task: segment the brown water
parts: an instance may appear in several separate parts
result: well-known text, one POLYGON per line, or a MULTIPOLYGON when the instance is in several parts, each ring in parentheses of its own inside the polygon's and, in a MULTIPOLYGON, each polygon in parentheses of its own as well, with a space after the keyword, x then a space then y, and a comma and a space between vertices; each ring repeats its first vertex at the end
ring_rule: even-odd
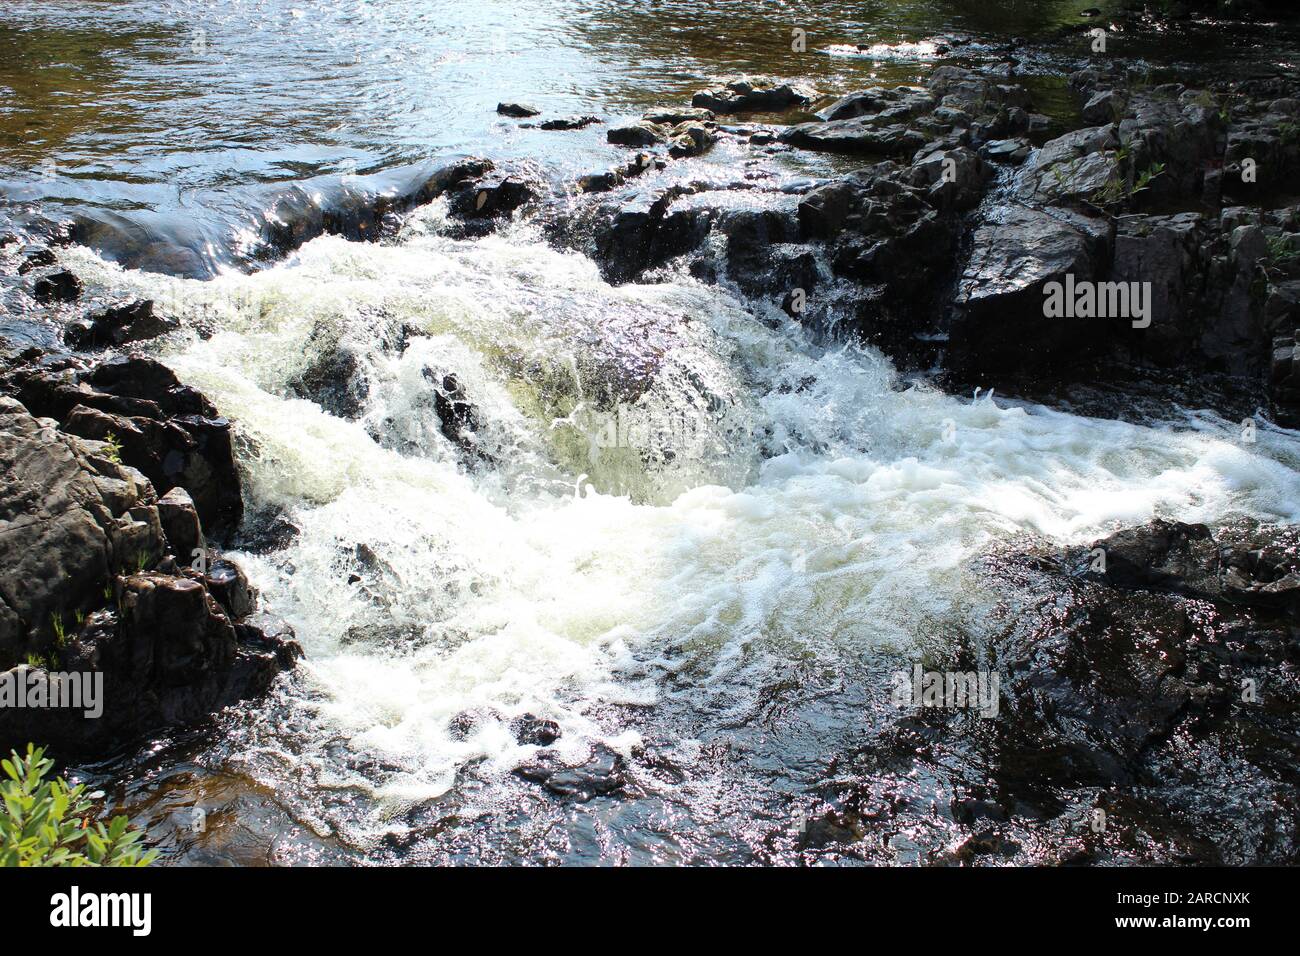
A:
MULTIPOLYGON (((1051 40, 1060 30, 1103 21, 1080 19, 1081 0, 1023 0, 1001 3, 936 0, 813 4, 719 0, 467 3, 456 0, 157 2, 153 0, 9 0, 0 7, 0 215, 17 216, 37 202, 48 215, 60 210, 119 225, 138 222, 153 236, 194 249, 222 249, 261 201, 253 186, 331 174, 372 173, 461 152, 539 162, 551 176, 571 176, 609 165, 615 157, 599 126, 568 134, 527 130, 493 112, 498 100, 525 99, 550 115, 593 113, 608 119, 687 99, 691 92, 731 72, 768 72, 804 80, 829 95, 874 82, 913 82, 934 66, 935 57, 908 44, 941 34, 970 38, 955 62, 995 62, 1005 57, 1012 37, 1051 41, 1047 47, 1017 55, 1017 67, 1048 112, 1069 109, 1060 87, 1065 67, 1088 53, 1082 36, 1051 40), (806 52, 792 51, 793 29, 806 30, 806 52), (869 55, 850 55, 859 44, 874 47, 869 55)), ((1279 40, 1248 29, 1192 25, 1161 39, 1164 56, 1195 58, 1208 67, 1260 58, 1260 44, 1279 40)), ((1147 50, 1152 38, 1117 34, 1111 49, 1130 58, 1147 50)))

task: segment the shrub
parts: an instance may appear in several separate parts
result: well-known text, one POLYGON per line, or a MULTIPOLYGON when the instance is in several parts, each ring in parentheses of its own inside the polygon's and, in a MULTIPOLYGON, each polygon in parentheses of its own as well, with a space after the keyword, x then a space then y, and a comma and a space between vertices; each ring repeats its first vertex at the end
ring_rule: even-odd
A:
POLYGON ((141 832, 129 828, 126 816, 113 817, 107 827, 98 822, 91 824, 86 816, 92 805, 84 796, 84 786, 70 787, 61 777, 49 782, 44 779, 53 767, 53 761, 44 757, 44 751, 29 744, 25 757, 11 751, 11 758, 0 762, 6 779, 0 780, 0 866, 147 866, 158 856, 156 851, 145 851, 139 844, 141 832))

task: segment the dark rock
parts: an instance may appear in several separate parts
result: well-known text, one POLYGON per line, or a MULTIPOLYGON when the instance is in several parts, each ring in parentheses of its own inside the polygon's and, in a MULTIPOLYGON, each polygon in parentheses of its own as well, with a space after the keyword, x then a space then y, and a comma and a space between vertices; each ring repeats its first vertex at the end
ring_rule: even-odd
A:
POLYGON ((33 288, 33 295, 37 302, 45 303, 52 302, 69 302, 78 299, 82 292, 82 283, 75 275, 65 270, 41 278, 36 281, 33 288))
POLYGON ((539 718, 532 714, 525 714, 511 722, 511 730, 518 742, 522 745, 549 746, 561 737, 561 729, 555 720, 539 718))
POLYGON ((598 745, 587 763, 581 766, 570 768, 551 761, 523 766, 515 771, 520 777, 540 784, 555 795, 585 802, 595 797, 616 794, 627 786, 625 762, 621 756, 603 745, 598 745))
POLYGON ((253 613, 256 606, 256 592, 249 583, 245 574, 239 566, 227 559, 218 559, 212 563, 205 577, 207 589, 232 620, 239 620, 253 613))
POLYGON ((767 78, 738 77, 728 81, 721 87, 697 92, 692 99, 692 106, 709 110, 715 113, 734 113, 750 111, 780 111, 795 106, 803 106, 811 103, 815 95, 812 91, 767 78))
MULTIPOLYGON (((32 416, 14 399, 0 397, 0 577, 0 667, 9 667, 28 654, 42 657, 51 671, 102 674, 101 714, 87 717, 83 708, 0 708, 0 748, 19 747, 40 740, 65 756, 96 755, 158 729, 190 723, 232 703, 261 693, 301 652, 283 632, 264 633, 252 622, 239 632, 202 582, 176 573, 173 559, 162 557, 166 544, 154 490, 141 473, 116 462, 106 446, 67 434, 32 416)), ((231 601, 239 609, 249 609, 247 602, 231 601)))
POLYGON ((324 347, 319 357, 298 376, 288 382, 287 387, 291 393, 314 402, 331 415, 348 420, 358 420, 364 413, 370 389, 364 368, 354 351, 339 343, 324 347))
POLYGON ((206 555, 207 545, 197 510, 190 495, 182 487, 175 487, 158 499, 157 507, 161 526, 171 551, 182 564, 188 564, 198 557, 206 555))
POLYGON ((1273 529, 1247 524, 1226 527, 1213 535, 1208 527, 1158 519, 1142 527, 1127 529, 1093 543, 1092 549, 1105 552, 1104 580, 1113 587, 1157 590, 1260 608, 1282 610, 1294 616, 1300 609, 1300 530, 1292 527, 1273 529))
POLYGON ((981 225, 974 235, 972 252, 961 280, 958 303, 960 312, 952 320, 950 344, 953 366, 966 375, 981 376, 1069 364, 1098 349, 1114 334, 1115 320, 1047 318, 1044 312, 1044 284, 1073 275, 1076 281, 1091 281, 1109 258, 1109 228, 1106 223, 1064 209, 1038 210, 1012 205, 1000 220, 981 225))
POLYGON ((683 123, 694 122, 707 122, 716 119, 715 115, 711 110, 696 108, 667 108, 646 113, 643 117, 643 121, 656 125, 675 126, 683 123))
POLYGON ((912 167, 911 177, 913 184, 927 186, 927 198, 936 208, 969 209, 978 204, 983 194, 984 185, 990 176, 990 172, 976 153, 966 148, 959 148, 935 151, 916 161, 912 167))
POLYGON ((699 122, 688 122, 679 125, 673 129, 669 145, 669 155, 675 158, 686 158, 700 155, 709 149, 716 141, 714 133, 699 122))
POLYGON ((53 250, 46 247, 38 247, 27 253, 18 268, 18 274, 23 275, 36 269, 52 266, 56 264, 57 258, 53 250))
POLYGON ((933 94, 923 89, 908 87, 886 88, 874 87, 866 90, 848 94, 815 114, 823 121, 835 121, 868 116, 879 125, 903 123, 934 110, 937 101, 933 94))
POLYGON ((782 143, 805 149, 910 159, 928 139, 922 133, 900 124, 880 126, 871 116, 820 123, 799 124, 786 130, 779 138, 782 143))
POLYGON ((591 125, 603 122, 599 117, 591 116, 580 116, 576 117, 563 117, 544 121, 538 124, 539 129, 550 131, 564 131, 581 129, 591 125))
POLYGON ((205 529, 215 536, 225 536, 238 526, 243 509, 238 470, 234 460, 232 427, 200 393, 180 383, 167 367, 143 355, 114 356, 85 370, 58 372, 35 367, 10 372, 9 386, 33 413, 58 420, 65 431, 86 438, 117 443, 124 462, 141 471, 156 488, 165 492, 181 485, 191 494, 205 529))
POLYGON ((152 300, 136 300, 128 303, 111 306, 91 314, 65 331, 64 340, 72 348, 86 350, 122 345, 130 342, 150 339, 177 330, 180 323, 174 319, 165 319, 154 314, 152 300))
POLYGON ((133 570, 138 559, 155 560, 164 550, 153 490, 140 473, 109 458, 103 445, 71 436, 32 416, 18 401, 0 395, 0 555, 0 667, 10 667, 30 652, 43 653, 51 635, 51 617, 89 611, 102 605, 104 584, 114 575, 133 570))
POLYGON ((496 112, 499 114, 515 118, 524 118, 538 115, 540 111, 530 106, 513 102, 502 102, 497 105, 496 112))
POLYGON ((494 174, 475 183, 466 185, 451 191, 450 206, 453 215, 469 220, 498 218, 508 216, 517 209, 536 200, 537 195, 533 187, 520 177, 500 174, 494 174))
POLYGON ((638 148, 655 146, 667 141, 667 132, 662 126, 645 122, 639 122, 619 127, 614 127, 608 130, 606 136, 608 142, 615 145, 638 148))

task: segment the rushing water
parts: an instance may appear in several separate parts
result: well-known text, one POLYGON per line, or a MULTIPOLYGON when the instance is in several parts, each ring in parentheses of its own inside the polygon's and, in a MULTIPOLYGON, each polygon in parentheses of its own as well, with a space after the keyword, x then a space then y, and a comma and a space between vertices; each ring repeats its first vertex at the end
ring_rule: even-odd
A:
MULTIPOLYGON (((190 330, 159 347, 161 357, 237 423, 247 505, 254 523, 285 517, 297 535, 239 555, 269 608, 292 622, 308 656, 266 702, 223 716, 218 733, 159 740, 150 750, 89 771, 178 862, 358 861, 743 862, 792 859, 791 818, 833 773, 829 762, 887 725, 886 677, 916 657, 979 636, 998 594, 972 563, 999 541, 1060 548, 1157 515, 1214 522, 1232 514, 1300 521, 1300 436, 1265 426, 1252 446, 1217 416, 1174 409, 1161 427, 1081 417, 993 396, 954 397, 900 378, 873 349, 817 339, 779 312, 686 279, 611 288, 585 258, 549 249, 525 222, 476 241, 445 237, 438 202, 410 217, 397 241, 376 245, 319 237, 279 265, 204 281, 123 269, 88 248, 63 254, 93 296, 149 296, 190 330), (599 743, 629 763, 627 794, 586 804, 558 799, 513 772, 538 758, 510 727, 526 713, 558 722, 558 757, 581 765, 599 743), (292 387, 307 367, 340 348, 356 357, 368 386, 356 421, 332 415, 292 387), (474 407, 479 426, 469 451, 444 436, 430 395, 450 373, 474 407), (206 833, 188 831, 192 806, 207 811, 206 833)), ((867 77, 906 80, 925 68, 924 55, 791 58, 787 28, 804 24, 820 43, 894 43, 959 29, 987 41, 1073 22, 1079 2, 818 4, 658 3, 131 3, 12 3, 0 11, 0 79, 10 135, 0 151, 11 201, 50 200, 173 222, 218 213, 234 223, 252 185, 339 171, 349 159, 363 173, 460 151, 539 160, 560 175, 609 165, 599 133, 531 133, 491 112, 498 99, 526 99, 552 112, 618 114, 681 98, 732 68, 761 68, 844 90, 867 77)))

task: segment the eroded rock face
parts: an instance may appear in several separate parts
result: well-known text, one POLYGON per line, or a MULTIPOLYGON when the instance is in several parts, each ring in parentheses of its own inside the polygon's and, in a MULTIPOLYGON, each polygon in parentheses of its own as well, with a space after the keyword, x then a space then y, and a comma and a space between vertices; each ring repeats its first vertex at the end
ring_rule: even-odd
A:
POLYGON ((1045 210, 1013 205, 1000 220, 981 226, 974 235, 972 253, 961 280, 957 314, 951 322, 951 357, 954 366, 964 374, 978 377, 1051 367, 1097 351, 1113 336, 1116 320, 1048 318, 1044 310, 1046 283, 1063 282, 1069 274, 1077 281, 1094 280, 1109 261, 1110 227, 1105 221, 1061 208, 1045 210))
POLYGON ((60 432, 50 420, 34 418, 16 399, 0 396, 0 571, 0 663, 9 667, 42 648, 54 635, 53 619, 88 612, 103 602, 103 585, 113 576, 134 568, 138 559, 157 560, 165 550, 153 489, 139 471, 111 460, 107 447, 60 432))
POLYGON ((231 424, 198 392, 181 384, 167 367, 144 355, 125 355, 91 365, 71 358, 44 365, 39 359, 10 370, 3 382, 34 414, 54 418, 66 433, 115 444, 122 461, 140 470, 155 488, 165 492, 181 485, 190 493, 205 527, 218 538, 236 529, 244 513, 238 473, 234 458, 231 424))
POLYGON ((14 679, 48 681, 47 673, 73 673, 102 683, 95 713, 68 707, 0 707, 0 749, 22 748, 30 741, 48 745, 62 757, 97 754, 153 730, 191 722, 236 701, 265 692, 276 675, 301 655, 289 632, 252 623, 256 597, 237 566, 208 552, 196 509, 179 488, 160 503, 150 482, 137 469, 120 463, 114 445, 65 433, 50 418, 36 418, 13 397, 0 396, 0 668, 14 679))

